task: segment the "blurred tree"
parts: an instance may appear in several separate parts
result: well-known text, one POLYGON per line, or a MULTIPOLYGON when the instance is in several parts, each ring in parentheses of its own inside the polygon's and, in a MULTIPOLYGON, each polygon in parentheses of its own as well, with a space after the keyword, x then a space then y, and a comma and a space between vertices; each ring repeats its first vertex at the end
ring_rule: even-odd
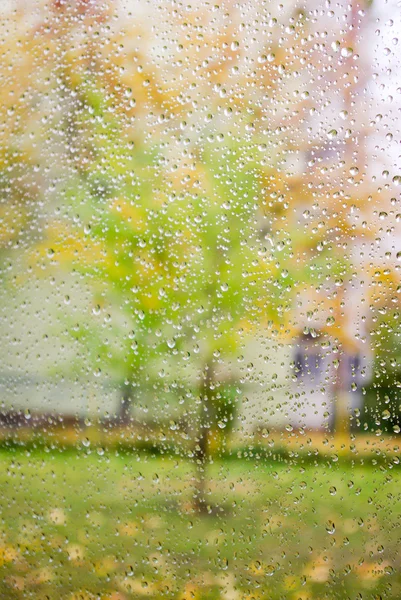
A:
POLYGON ((210 458, 210 434, 216 427, 228 429, 229 423, 223 417, 221 387, 239 380, 238 369, 232 361, 240 360, 245 344, 257 324, 270 318, 283 324, 291 304, 291 276, 271 255, 259 223, 259 192, 256 166, 245 145, 202 153, 194 159, 194 168, 188 179, 183 172, 175 174, 183 184, 177 191, 155 174, 155 166, 164 160, 162 156, 139 147, 132 153, 130 144, 122 144, 112 127, 109 140, 104 136, 91 172, 73 182, 64 199, 75 215, 79 209, 79 220, 60 219, 43 248, 58 264, 65 262, 84 275, 92 290, 95 315, 106 315, 104 323, 99 327, 85 313, 83 323, 72 325, 72 333, 89 351, 89 365, 121 382, 122 394, 120 418, 127 421, 135 388, 143 378, 151 378, 152 368, 171 354, 170 368, 178 377, 181 371, 178 360, 191 358, 187 385, 199 385, 199 414, 191 416, 198 422, 194 455, 199 472, 198 509, 206 508, 205 471, 210 458))
MULTIPOLYGON (((258 166, 253 157, 253 145, 242 144, 205 149, 199 156, 193 155, 193 171, 186 177, 184 172, 179 173, 180 191, 173 196, 168 208, 171 223, 185 234, 190 252, 185 255, 185 276, 176 292, 181 320, 186 323, 187 334, 182 343, 192 357, 193 364, 198 365, 200 382, 198 427, 195 456, 199 471, 198 509, 206 510, 205 471, 210 458, 210 436, 216 428, 216 420, 219 414, 220 387, 239 380, 239 365, 247 342, 258 326, 270 318, 284 326, 291 303, 291 277, 266 246, 260 219, 260 185, 258 179, 258 166)), ((220 420, 217 426, 224 429, 229 426, 229 422, 220 420)))

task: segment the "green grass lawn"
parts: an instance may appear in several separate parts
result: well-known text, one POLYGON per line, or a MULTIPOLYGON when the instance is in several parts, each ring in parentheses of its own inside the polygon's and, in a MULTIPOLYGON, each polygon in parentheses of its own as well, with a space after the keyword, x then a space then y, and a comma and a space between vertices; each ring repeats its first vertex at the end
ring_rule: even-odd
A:
POLYGON ((214 508, 213 514, 203 517, 193 514, 191 503, 194 482, 191 464, 177 457, 154 457, 144 454, 119 454, 114 450, 85 453, 16 450, 1 450, 0 551, 0 598, 85 599, 97 598, 115 600, 138 598, 219 599, 358 599, 401 598, 400 546, 401 480, 398 465, 354 466, 328 459, 317 464, 286 460, 273 461, 246 459, 214 463, 210 468, 210 501, 214 508))

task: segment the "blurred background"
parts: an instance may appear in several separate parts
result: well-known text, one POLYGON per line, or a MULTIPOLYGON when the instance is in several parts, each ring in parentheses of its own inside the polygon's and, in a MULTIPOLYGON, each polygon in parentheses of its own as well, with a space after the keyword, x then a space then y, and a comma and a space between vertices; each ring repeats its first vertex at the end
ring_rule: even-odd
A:
POLYGON ((1 595, 5 598, 125 599, 146 597, 251 599, 400 598, 401 592, 397 536, 399 489, 401 220, 399 2, 317 0, 190 2, 94 0, 9 0, 1 5, 0 68, 0 271, 1 285, 0 442, 2 487, 0 545, 1 595))

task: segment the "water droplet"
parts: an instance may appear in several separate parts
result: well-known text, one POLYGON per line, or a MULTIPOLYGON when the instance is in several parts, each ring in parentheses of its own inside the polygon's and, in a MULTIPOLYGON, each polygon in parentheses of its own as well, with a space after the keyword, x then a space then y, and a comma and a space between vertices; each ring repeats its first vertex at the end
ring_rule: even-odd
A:
POLYGON ((328 521, 326 525, 326 531, 331 535, 333 535, 335 532, 336 531, 334 522, 330 521, 328 521))
POLYGON ((353 49, 350 47, 345 47, 341 49, 341 56, 348 58, 352 56, 353 54, 353 49))

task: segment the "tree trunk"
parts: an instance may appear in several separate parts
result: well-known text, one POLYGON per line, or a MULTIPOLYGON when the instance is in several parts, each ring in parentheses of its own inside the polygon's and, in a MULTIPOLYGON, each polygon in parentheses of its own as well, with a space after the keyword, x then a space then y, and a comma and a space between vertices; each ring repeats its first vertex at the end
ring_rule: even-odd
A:
POLYGON ((127 384, 129 385, 123 384, 121 390, 121 396, 120 403, 118 409, 118 417, 119 421, 123 424, 128 424, 131 418, 131 409, 133 397, 133 387, 131 383, 127 384))
POLYGON ((206 489, 206 484, 207 480, 206 473, 210 453, 209 442, 209 435, 211 424, 211 405, 212 401, 211 396, 211 386, 214 377, 213 364, 210 360, 204 367, 200 396, 201 398, 199 418, 199 427, 197 439, 197 443, 195 447, 194 457, 197 473, 197 477, 196 488, 194 496, 194 502, 196 510, 203 515, 207 512, 206 489))

